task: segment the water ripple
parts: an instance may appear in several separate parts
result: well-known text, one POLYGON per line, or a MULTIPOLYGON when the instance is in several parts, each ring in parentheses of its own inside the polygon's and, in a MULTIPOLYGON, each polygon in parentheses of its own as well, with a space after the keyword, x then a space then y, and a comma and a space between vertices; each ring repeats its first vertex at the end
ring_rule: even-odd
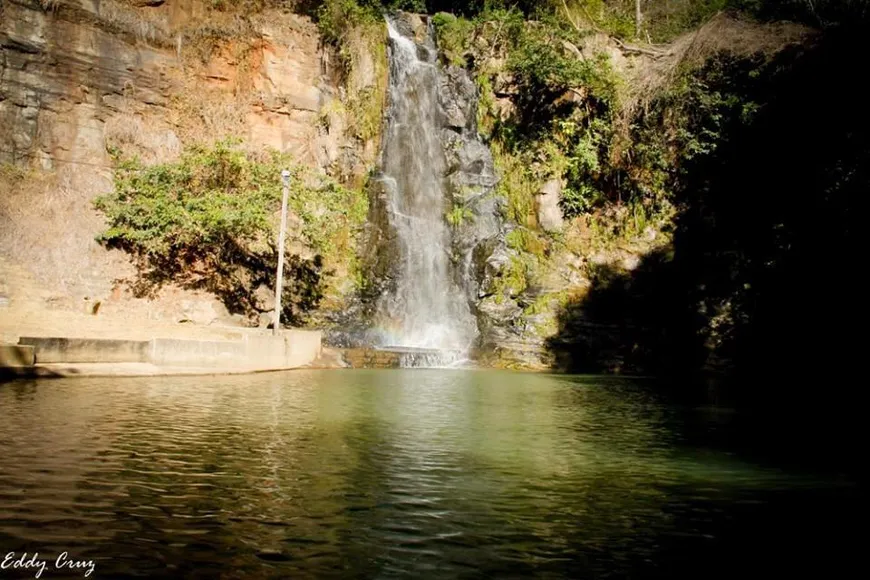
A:
POLYGON ((687 442, 678 413, 635 384, 481 372, 300 372, 255 377, 103 380, 89 379, 0 385, 0 544, 8 552, 70 553, 72 558, 96 558, 98 577, 381 577, 414 575, 424 577, 657 577, 664 568, 675 574, 727 553, 731 560, 705 576, 724 575, 758 552, 753 544, 774 531, 803 548, 811 541, 833 550, 837 542, 812 535, 793 511, 824 519, 826 511, 812 506, 848 505, 856 493, 850 483, 799 476, 739 459, 733 454, 687 442))

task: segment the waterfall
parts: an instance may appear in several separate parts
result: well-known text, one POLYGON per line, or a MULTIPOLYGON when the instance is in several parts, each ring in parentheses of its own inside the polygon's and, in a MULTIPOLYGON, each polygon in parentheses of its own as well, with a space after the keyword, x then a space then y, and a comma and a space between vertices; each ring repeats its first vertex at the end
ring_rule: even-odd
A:
POLYGON ((442 79, 442 72, 436 62, 437 52, 430 35, 421 45, 398 31, 396 22, 387 19, 390 42, 389 102, 381 157, 382 182, 390 225, 395 234, 396 263, 392 265, 394 280, 391 288, 379 299, 376 318, 379 330, 376 342, 382 347, 401 347, 443 352, 443 356, 431 355, 411 358, 420 366, 446 366, 465 356, 478 335, 476 320, 470 309, 465 291, 454 281, 458 274, 451 258, 451 232, 444 217, 451 205, 444 192, 445 156, 440 135, 442 114, 439 108, 438 92, 442 79))

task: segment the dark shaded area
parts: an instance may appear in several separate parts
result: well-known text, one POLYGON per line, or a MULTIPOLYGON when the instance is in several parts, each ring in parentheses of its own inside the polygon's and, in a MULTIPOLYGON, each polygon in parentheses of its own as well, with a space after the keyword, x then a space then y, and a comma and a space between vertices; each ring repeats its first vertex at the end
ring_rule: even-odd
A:
POLYGON ((870 18, 870 3, 864 0, 729 0, 728 5, 732 7, 746 10, 755 14, 759 17, 770 20, 789 20, 801 22, 816 26, 836 25, 836 23, 852 23, 870 18))
MULTIPOLYGON (((866 36, 863 24, 830 28, 812 45, 780 55, 761 75, 738 87, 747 101, 762 105, 751 116, 735 114, 719 123, 721 135, 715 150, 686 162, 674 185, 680 209, 672 249, 648 256, 634 272, 600 271, 588 298, 563 310, 559 333, 549 344, 562 369, 575 372, 613 371, 648 374, 677 379, 697 390, 697 381, 711 376, 725 380, 729 395, 738 405, 779 409, 784 415, 811 410, 826 418, 825 411, 836 409, 840 420, 847 424, 857 392, 851 377, 861 361, 856 336, 860 333, 858 291, 860 270, 855 237, 855 199, 870 190, 870 116, 861 87, 860 62, 866 36)), ((710 93, 733 88, 734 76, 719 74, 706 77, 710 93)))
MULTIPOLYGON (((255 322, 259 314, 273 310, 274 304, 265 304, 257 297, 257 289, 264 285, 274 295, 278 256, 277 247, 265 252, 252 251, 226 237, 221 243, 202 251, 172 251, 162 255, 140 252, 133 246, 114 240, 106 246, 122 249, 136 256, 136 278, 118 281, 126 283, 137 297, 154 297, 167 283, 174 283, 185 289, 207 291, 217 296, 231 314, 240 314, 255 322)), ((309 260, 288 252, 285 257, 282 297, 282 323, 289 325, 303 325, 309 314, 317 308, 324 296, 324 268, 322 256, 318 255, 309 260)))
POLYGON ((672 252, 662 251, 648 255, 635 271, 628 273, 607 267, 599 267, 595 273, 595 285, 584 301, 567 304, 560 316, 560 332, 547 344, 555 356, 557 368, 574 373, 615 373, 675 376, 701 368, 704 364, 705 350, 698 334, 702 322, 701 317, 692 314, 687 287, 692 281, 690 277, 679 271, 672 252))

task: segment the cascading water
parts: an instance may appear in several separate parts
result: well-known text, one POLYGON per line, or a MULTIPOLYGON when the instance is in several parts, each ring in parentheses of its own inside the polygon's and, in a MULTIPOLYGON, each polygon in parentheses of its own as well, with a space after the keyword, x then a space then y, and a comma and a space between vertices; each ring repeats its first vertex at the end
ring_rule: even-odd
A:
POLYGON ((476 320, 469 307, 465 292, 454 282, 454 268, 451 262, 451 234, 444 217, 450 206, 444 191, 445 158, 440 138, 438 89, 442 74, 436 62, 437 52, 430 36, 422 46, 400 33, 395 22, 388 20, 390 51, 389 105, 382 152, 382 178, 390 224, 396 235, 397 263, 393 265, 394 281, 392 289, 382 296, 378 304, 378 327, 382 329, 377 341, 383 347, 400 347, 440 352, 409 358, 409 366, 446 366, 464 357, 478 335, 476 320))

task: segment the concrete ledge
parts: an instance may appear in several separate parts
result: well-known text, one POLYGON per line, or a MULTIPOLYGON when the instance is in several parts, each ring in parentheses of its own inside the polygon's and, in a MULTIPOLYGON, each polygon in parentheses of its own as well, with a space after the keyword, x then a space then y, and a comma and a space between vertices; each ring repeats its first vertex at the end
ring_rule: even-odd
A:
POLYGON ((314 362, 322 353, 321 332, 289 330, 277 336, 262 334, 246 334, 238 340, 198 340, 157 338, 147 341, 45 337, 22 337, 19 345, 9 345, 0 354, 0 369, 12 368, 5 376, 22 376, 15 368, 39 366, 36 376, 81 376, 80 371, 89 369, 88 365, 97 365, 99 373, 110 372, 112 376, 161 374, 192 371, 198 374, 210 373, 273 371, 303 367, 314 362), (107 370, 113 365, 121 370, 107 370))
POLYGON ((149 341, 100 339, 61 338, 21 337, 18 345, 30 345, 35 351, 35 362, 39 364, 50 363, 85 363, 134 362, 148 362, 149 341))
POLYGON ((9 367, 32 367, 35 362, 35 352, 33 346, 23 345, 12 345, 0 344, 0 368, 9 367))
POLYGON ((147 377, 158 376, 162 377, 185 376, 215 376, 253 374, 272 372, 285 372, 293 370, 284 368, 270 369, 223 367, 162 367, 148 363, 59 363, 55 364, 36 365, 31 367, 0 367, 0 380, 64 378, 79 378, 92 377, 96 378, 115 377, 147 377))
POLYGON ((200 341, 177 339, 158 339, 151 340, 148 362, 156 365, 169 366, 235 366, 246 365, 247 359, 247 351, 246 344, 241 341, 200 341))

